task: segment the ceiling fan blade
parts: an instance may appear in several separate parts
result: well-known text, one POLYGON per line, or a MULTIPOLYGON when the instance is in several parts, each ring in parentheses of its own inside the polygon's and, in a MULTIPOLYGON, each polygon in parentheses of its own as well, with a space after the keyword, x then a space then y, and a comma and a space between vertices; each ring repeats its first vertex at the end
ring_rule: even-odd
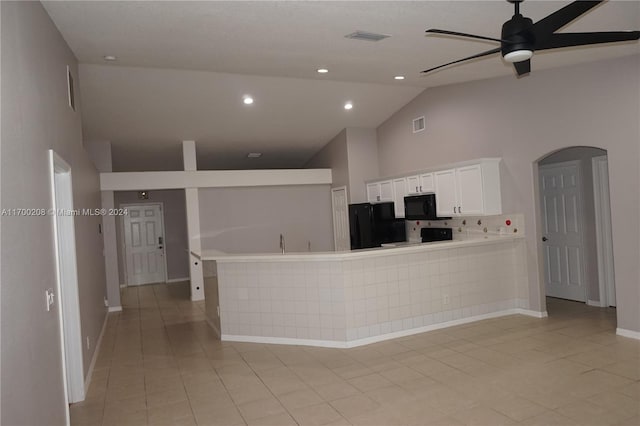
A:
POLYGON ((603 43, 630 41, 640 39, 640 31, 618 31, 616 32, 601 32, 579 33, 562 33, 552 34, 551 36, 536 43, 535 50, 541 50, 577 46, 591 45, 603 43))
POLYGON ((458 63, 473 59, 478 58, 500 52, 502 50, 499 48, 495 48, 472 56, 461 59, 445 64, 432 68, 423 71, 420 73, 424 74, 441 68, 458 63))
POLYGON ((476 39, 507 43, 511 44, 511 42, 506 40, 499 39, 488 37, 470 34, 438 29, 429 29, 424 32, 445 35, 449 35, 476 39))
POLYGON ((516 71, 519 77, 520 76, 530 73, 531 68, 530 67, 530 59, 527 59, 527 60, 519 62, 514 62, 513 64, 516 71))
POLYGON ((549 36, 553 33, 578 17, 582 15, 602 2, 602 0, 598 1, 590 1, 578 0, 580 1, 575 1, 544 18, 534 24, 533 27, 536 39, 543 39, 549 36))

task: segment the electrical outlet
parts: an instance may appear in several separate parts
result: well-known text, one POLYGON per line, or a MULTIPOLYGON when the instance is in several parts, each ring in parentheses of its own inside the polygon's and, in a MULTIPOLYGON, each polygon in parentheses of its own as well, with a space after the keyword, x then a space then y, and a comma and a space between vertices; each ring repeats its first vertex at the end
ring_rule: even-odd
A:
POLYGON ((90 340, 88 335, 86 338, 86 349, 89 350, 90 348, 90 340))
POLYGON ((104 298, 104 306, 107 307, 109 306, 108 300, 105 296, 104 298))
POLYGON ((444 305, 448 305, 450 303, 450 299, 448 294, 444 294, 446 295, 443 295, 443 303, 444 305))

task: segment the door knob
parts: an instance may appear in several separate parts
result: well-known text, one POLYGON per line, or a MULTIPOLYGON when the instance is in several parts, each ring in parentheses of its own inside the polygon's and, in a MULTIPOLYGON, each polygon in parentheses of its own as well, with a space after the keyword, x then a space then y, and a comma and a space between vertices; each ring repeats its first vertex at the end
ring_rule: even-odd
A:
POLYGON ((543 235, 542 240, 544 242, 546 242, 548 240, 546 236, 545 238, 543 235))

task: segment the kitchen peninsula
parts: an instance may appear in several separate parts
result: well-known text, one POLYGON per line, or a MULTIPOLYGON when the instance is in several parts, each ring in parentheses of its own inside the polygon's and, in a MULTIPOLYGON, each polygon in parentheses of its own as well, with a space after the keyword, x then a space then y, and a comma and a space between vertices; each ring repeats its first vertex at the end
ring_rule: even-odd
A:
POLYGON ((528 301, 524 235, 491 235, 473 239, 341 252, 307 253, 227 254, 217 251, 206 251, 194 255, 204 261, 206 310, 209 323, 220 329, 221 340, 337 347, 352 347, 487 318, 516 313, 540 316, 538 312, 527 311, 528 301))

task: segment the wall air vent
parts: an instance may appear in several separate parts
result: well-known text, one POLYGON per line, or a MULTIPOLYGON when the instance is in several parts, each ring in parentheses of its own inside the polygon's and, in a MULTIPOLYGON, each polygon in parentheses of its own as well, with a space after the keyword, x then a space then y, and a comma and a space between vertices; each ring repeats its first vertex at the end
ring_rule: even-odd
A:
POLYGON ((359 30, 345 36, 346 38, 360 40, 376 42, 392 36, 391 35, 372 33, 370 32, 360 31, 359 30))
POLYGON ((425 118, 426 117, 423 116, 416 118, 413 121, 413 133, 416 133, 424 130, 425 128, 425 118))

